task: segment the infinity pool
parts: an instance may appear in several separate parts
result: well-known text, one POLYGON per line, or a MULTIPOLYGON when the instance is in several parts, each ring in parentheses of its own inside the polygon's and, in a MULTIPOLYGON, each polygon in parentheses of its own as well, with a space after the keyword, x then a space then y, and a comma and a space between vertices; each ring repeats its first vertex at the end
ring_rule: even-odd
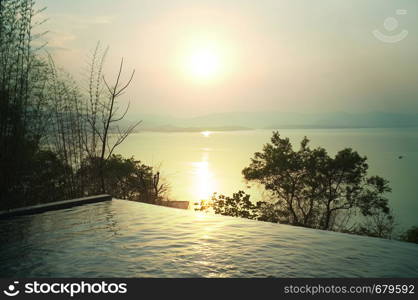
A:
POLYGON ((115 200, 35 215, 0 221, 0 277, 7 277, 418 277, 418 245, 408 243, 315 230, 227 217, 207 215, 194 212, 119 200, 115 200))

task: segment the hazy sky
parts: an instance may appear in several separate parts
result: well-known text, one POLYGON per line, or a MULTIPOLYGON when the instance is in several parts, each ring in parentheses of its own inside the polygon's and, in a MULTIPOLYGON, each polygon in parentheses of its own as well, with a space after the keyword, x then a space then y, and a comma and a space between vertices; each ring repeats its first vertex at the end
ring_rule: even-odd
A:
POLYGON ((49 19, 43 27, 51 32, 45 37, 49 42, 49 48, 58 63, 80 79, 88 54, 98 40, 110 47, 106 71, 111 74, 123 55, 127 71, 136 68, 135 79, 126 98, 131 100, 132 110, 136 112, 192 116, 216 112, 245 111, 319 112, 326 111, 343 111, 352 112, 373 111, 418 112, 418 0, 403 1, 365 0, 348 1, 342 0, 258 0, 119 0, 38 0, 38 5, 48 7, 43 16, 49 19), (406 29, 409 34, 397 43, 387 43, 375 37, 372 32, 380 29, 381 39, 403 38, 406 29))

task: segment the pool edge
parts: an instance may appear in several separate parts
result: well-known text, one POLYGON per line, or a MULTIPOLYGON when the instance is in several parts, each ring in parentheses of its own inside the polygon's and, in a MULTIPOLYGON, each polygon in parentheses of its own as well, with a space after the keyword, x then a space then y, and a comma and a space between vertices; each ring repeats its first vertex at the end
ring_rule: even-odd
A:
POLYGON ((20 216, 36 214, 45 212, 50 211, 63 209, 72 207, 101 202, 108 201, 112 200, 112 196, 105 194, 100 195, 60 201, 43 204, 25 207, 14 209, 0 211, 0 219, 6 219, 20 216))

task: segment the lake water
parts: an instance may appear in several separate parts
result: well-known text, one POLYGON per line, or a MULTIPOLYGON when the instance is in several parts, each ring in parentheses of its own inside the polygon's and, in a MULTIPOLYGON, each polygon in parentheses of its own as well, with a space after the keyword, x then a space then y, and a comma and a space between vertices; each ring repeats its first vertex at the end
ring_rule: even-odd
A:
POLYGON ((45 277, 251 277, 418 277, 417 244, 331 232, 278 224, 194 212, 120 200, 113 200, 34 215, 19 217, 9 220, 0 220, 0 277, 28 278, 45 277))
MULTIPOLYGON (((272 130, 255 130, 251 131, 215 132, 201 133, 197 132, 173 133, 144 132, 131 135, 117 150, 125 156, 133 156, 152 166, 159 166, 162 174, 171 187, 170 196, 173 200, 185 200, 193 202, 208 198, 215 192, 229 195, 239 190, 244 190, 252 195, 252 199, 256 201, 261 199, 263 190, 255 187, 248 189, 241 174, 242 169, 248 165, 254 152, 261 150, 263 145, 270 140, 272 130)), ((280 130, 281 136, 289 137, 297 148, 300 141, 306 134, 311 140, 311 146, 323 146, 332 154, 346 147, 351 147, 369 158, 370 175, 379 175, 388 179, 393 190, 389 196, 391 204, 398 222, 403 228, 418 224, 418 128, 410 129, 290 129, 280 130), (403 159, 398 158, 403 155, 403 159)))

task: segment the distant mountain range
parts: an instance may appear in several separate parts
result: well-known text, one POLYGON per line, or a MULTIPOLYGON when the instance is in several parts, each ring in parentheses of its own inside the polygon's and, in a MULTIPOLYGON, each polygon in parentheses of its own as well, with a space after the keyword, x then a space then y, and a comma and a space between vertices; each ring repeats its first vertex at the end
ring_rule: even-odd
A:
POLYGON ((179 118, 171 116, 131 114, 130 119, 143 121, 138 130, 145 131, 180 132, 185 131, 189 132, 206 130, 219 131, 260 129, 301 128, 407 128, 418 127, 418 114, 405 114, 376 112, 364 113, 347 113, 343 112, 327 113, 295 113, 273 112, 233 112, 229 113, 219 113, 190 118, 179 118))

